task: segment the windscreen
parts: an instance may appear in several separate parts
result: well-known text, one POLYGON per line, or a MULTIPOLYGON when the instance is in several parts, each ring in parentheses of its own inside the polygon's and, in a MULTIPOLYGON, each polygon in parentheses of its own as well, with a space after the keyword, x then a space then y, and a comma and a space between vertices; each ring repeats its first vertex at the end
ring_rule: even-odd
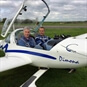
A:
MULTIPOLYGON (((24 2, 20 0, 20 2, 16 1, 13 2, 18 4, 12 8, 14 9, 10 9, 10 7, 7 9, 9 9, 9 13, 7 14, 5 15, 7 15, 6 20, 2 29, 2 33, 1 34, 2 36, 5 35, 6 31, 9 31, 6 33, 10 33, 15 29, 22 28, 26 26, 27 26, 34 30, 38 25, 46 14, 47 12, 47 8, 45 4, 44 4, 42 0, 25 0, 25 3, 23 3, 24 2), (23 4, 23 6, 21 10, 20 9, 22 5, 23 4), (12 22, 15 18, 15 20, 12 24, 12 22), (17 17, 14 16, 17 15, 17 17)), ((11 3, 8 3, 9 7, 11 3)), ((6 10, 5 8, 4 10, 6 10)))

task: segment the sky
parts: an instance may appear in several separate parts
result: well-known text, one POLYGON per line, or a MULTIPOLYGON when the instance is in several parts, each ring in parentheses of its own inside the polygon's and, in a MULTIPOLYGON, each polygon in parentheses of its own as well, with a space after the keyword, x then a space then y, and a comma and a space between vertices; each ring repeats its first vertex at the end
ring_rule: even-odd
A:
MULTIPOLYGON (((87 0, 45 0, 49 6, 50 10, 50 13, 46 20, 47 21, 87 21, 87 0)), ((14 13, 13 11, 11 14, 12 9, 14 11, 16 7, 20 6, 20 5, 23 0, 0 0, 0 20, 3 18, 8 16, 12 14, 13 13, 14 13)), ((37 15, 38 17, 39 13, 39 10, 41 15, 42 14, 46 11, 45 8, 46 10, 45 6, 42 5, 41 0, 36 0, 38 1, 36 2, 33 1, 37 1, 35 0, 27 0, 30 2, 26 4, 29 4, 29 7, 32 3, 32 6, 36 6, 36 9, 35 7, 33 11, 32 8, 29 10, 33 12, 33 16, 37 15), (42 9, 43 12, 41 12, 42 9)), ((30 13, 30 18, 31 16, 30 12, 29 14, 26 14, 26 18, 30 13)))

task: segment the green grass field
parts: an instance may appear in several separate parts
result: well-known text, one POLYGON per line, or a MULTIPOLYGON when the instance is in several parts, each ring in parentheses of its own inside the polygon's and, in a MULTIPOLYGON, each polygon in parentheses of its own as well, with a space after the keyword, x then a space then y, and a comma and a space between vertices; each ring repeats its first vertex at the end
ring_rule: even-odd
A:
POLYGON ((50 26, 48 25, 52 26, 54 25, 55 26, 87 26, 87 21, 85 22, 67 22, 69 23, 65 22, 44 22, 43 26, 50 26))
MULTIPOLYGON (((76 71, 76 72, 70 74, 69 75, 68 70, 62 69, 50 69, 36 82, 37 86, 38 87, 87 87, 87 67, 82 67, 84 68, 78 68, 76 71)), ((21 67, 11 70, 0 73, 0 87, 18 87, 26 81, 31 76, 38 70, 38 68, 28 65, 24 65, 26 66, 21 67)), ((76 29, 72 27, 73 28, 63 29, 65 28, 61 29, 46 29, 46 35, 51 36, 49 37, 54 37, 55 34, 59 34, 57 35, 63 34, 68 35, 66 34, 73 36, 79 35, 85 33, 87 33, 87 28, 76 28, 76 29)), ((4 55, 0 50, 0 56, 4 55)))

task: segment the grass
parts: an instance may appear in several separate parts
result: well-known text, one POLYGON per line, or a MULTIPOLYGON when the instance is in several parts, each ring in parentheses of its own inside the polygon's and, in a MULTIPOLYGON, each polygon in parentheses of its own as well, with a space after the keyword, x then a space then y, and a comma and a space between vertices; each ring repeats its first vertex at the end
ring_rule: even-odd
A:
MULTIPOLYGON (((77 69, 77 71, 71 74, 68 74, 68 70, 56 69, 50 69, 36 82, 37 86, 38 87, 87 87, 87 68, 83 67, 85 68, 81 68, 77 69)), ((28 79, 29 79, 30 76, 37 71, 37 68, 27 65, 25 66, 11 70, 1 73, 0 74, 0 86, 3 87, 18 87, 22 84, 28 79)))
POLYGON ((41 77, 37 83, 39 84, 38 85, 38 87, 49 87, 47 86, 54 87, 86 87, 87 86, 86 81, 87 81, 85 77, 87 77, 86 73, 87 71, 87 69, 85 68, 79 68, 81 69, 76 69, 78 70, 74 73, 70 74, 66 73, 69 72, 67 70, 55 69, 51 69, 46 73, 45 73, 43 77, 41 77), (43 84, 40 84, 38 83, 42 83, 43 84), (80 74, 83 73, 82 75, 80 74), (43 81, 43 83, 41 82, 43 81))
POLYGON ((57 36, 57 34, 60 35, 62 34, 74 36, 82 34, 87 33, 87 29, 85 28, 78 28, 74 29, 76 28, 73 28, 69 29, 71 28, 67 29, 61 28, 63 29, 46 29, 46 35, 51 36, 49 37, 53 37, 56 33, 57 36))
MULTIPOLYGON (((37 86, 38 87, 87 87, 87 67, 82 67, 84 68, 78 68, 76 71, 76 72, 69 74, 68 75, 68 70, 56 69, 50 69, 36 82, 37 86)), ((22 67, 7 71, 0 73, 0 87, 18 87, 22 84, 28 79, 29 79, 30 75, 31 77, 33 73, 34 74, 38 69, 35 67, 28 65, 24 65, 26 66, 22 66, 22 67)), ((66 34, 73 36, 85 33, 87 33, 87 29, 85 28, 78 28, 74 29, 76 28, 61 29, 57 28, 59 29, 46 29, 46 35, 51 36, 49 37, 53 37, 54 35, 55 34, 59 34, 57 35, 63 34, 68 35, 66 34)), ((1 50, 0 52, 0 56, 4 56, 4 54, 1 50)), ((1 36, 0 38, 1 40, 1 36)))
POLYGON ((44 22, 44 24, 42 25, 47 26, 87 26, 87 22, 68 22, 70 23, 64 22, 44 22))

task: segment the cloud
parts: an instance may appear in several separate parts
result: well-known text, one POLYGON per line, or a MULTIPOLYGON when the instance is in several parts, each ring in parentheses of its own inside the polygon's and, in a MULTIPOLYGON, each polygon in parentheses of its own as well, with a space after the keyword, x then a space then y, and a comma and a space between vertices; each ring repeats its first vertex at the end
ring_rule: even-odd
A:
POLYGON ((13 15, 15 10, 16 12, 16 8, 19 4, 20 6, 21 1, 20 0, 18 1, 14 0, 16 1, 12 0, 1 0, 0 3, 0 15, 1 13, 0 18, 2 18, 9 17, 12 13, 13 15), (18 2, 18 3, 17 4, 17 2, 18 2))
POLYGON ((75 4, 87 4, 87 0, 73 0, 72 2, 75 4))
MULTIPOLYGON (((51 0, 51 4, 50 2, 51 6, 50 4, 51 10, 51 14, 53 15, 50 15, 50 17, 51 19, 51 16, 57 14, 57 13, 59 14, 55 17, 55 21, 82 21, 87 20, 87 0, 51 0)), ((52 18, 51 20, 53 20, 52 18)))
MULTIPOLYGON (((51 10, 49 15, 46 20, 47 21, 83 21, 87 20, 87 0, 45 0, 48 4, 50 8, 50 10, 51 10)), ((25 17, 23 14, 23 19, 24 17, 28 18, 34 16, 34 18, 43 15, 47 12, 46 6, 44 4, 43 6, 42 0, 26 0, 28 1, 26 5, 30 5, 29 6, 28 10, 29 9, 25 17)), ((1 0, 0 3, 0 18, 6 17, 10 15, 12 13, 14 13, 14 15, 17 10, 14 12, 14 10, 18 7, 19 7, 23 0, 1 0)))

